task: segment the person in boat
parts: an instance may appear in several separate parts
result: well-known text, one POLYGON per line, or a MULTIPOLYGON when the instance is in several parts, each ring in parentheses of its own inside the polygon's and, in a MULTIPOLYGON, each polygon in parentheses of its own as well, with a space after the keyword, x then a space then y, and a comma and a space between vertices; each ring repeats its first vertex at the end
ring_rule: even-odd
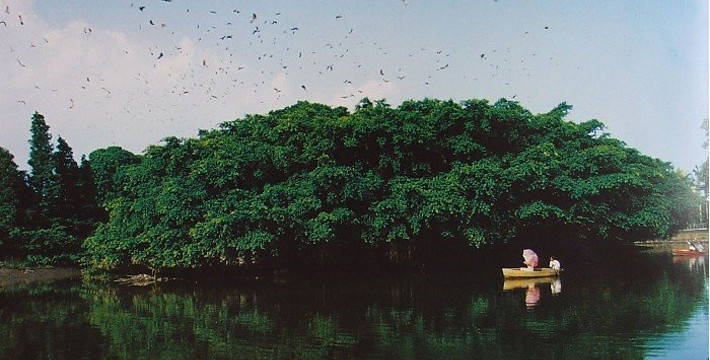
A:
POLYGON ((696 251, 697 250, 695 245, 689 241, 687 241, 688 247, 688 249, 692 251, 696 251))
POLYGON ((536 266, 537 268, 538 264, 538 257, 536 253, 532 250, 530 249, 524 249, 522 255, 524 260, 523 262, 525 266, 526 264, 526 268, 522 268, 522 270, 524 270, 533 271, 536 266))
POLYGON ((561 268, 561 265, 559 261, 553 256, 550 257, 549 268, 551 268, 553 270, 557 270, 558 272, 561 268))
POLYGON ((704 251, 704 247, 701 243, 697 242, 699 243, 695 243, 694 246, 697 251, 702 252, 704 251))

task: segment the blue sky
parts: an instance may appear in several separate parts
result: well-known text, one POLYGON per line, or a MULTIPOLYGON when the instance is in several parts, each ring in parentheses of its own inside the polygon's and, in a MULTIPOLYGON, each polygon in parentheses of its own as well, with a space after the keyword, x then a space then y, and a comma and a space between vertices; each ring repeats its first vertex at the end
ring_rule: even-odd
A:
POLYGON ((427 1, 265 1, 261 2, 157 0, 101 1, 32 1, 0 0, 0 22, 0 58, 7 81, 0 91, 0 146, 9 148, 22 168, 26 168, 30 116, 36 110, 45 115, 53 135, 65 137, 78 156, 104 146, 119 145, 137 153, 166 136, 195 136, 199 128, 214 128, 218 123, 252 113, 263 113, 304 100, 351 107, 362 97, 383 98, 395 106, 405 99, 438 98, 459 100, 512 98, 535 113, 547 111, 563 101, 575 106, 567 118, 577 122, 595 118, 607 124, 607 131, 644 153, 662 159, 688 171, 705 159, 701 121, 708 116, 708 10, 706 1, 427 1))

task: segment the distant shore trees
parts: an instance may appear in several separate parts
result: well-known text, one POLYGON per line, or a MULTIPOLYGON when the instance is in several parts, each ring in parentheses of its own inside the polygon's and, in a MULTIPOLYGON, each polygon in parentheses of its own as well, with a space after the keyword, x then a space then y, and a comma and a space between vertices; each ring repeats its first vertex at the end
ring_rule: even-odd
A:
POLYGON ((563 103, 544 114, 532 114, 516 102, 501 100, 492 104, 482 99, 457 102, 434 100, 406 101, 396 108, 364 98, 351 113, 346 108, 303 102, 263 115, 249 115, 188 139, 167 138, 138 155, 117 147, 95 150, 78 165, 67 142, 60 136, 54 149, 44 117, 33 114, 29 175, 17 170, 10 153, 0 148, 0 174, 3 180, 0 202, 0 247, 4 253, 28 257, 37 262, 80 261, 83 266, 94 269, 113 269, 138 265, 153 269, 218 268, 252 265, 285 266, 372 257, 415 263, 456 248, 493 249, 528 238, 562 247, 578 244, 615 243, 668 236, 685 226, 696 213, 700 198, 691 191, 691 179, 675 171, 669 163, 643 155, 603 132, 604 125, 595 119, 577 124, 564 119, 571 107, 563 103))
POLYGON ((95 190, 91 171, 85 158, 79 166, 74 159, 73 150, 63 138, 58 137, 56 147, 52 144, 49 129, 42 114, 34 113, 31 120, 30 156, 28 162, 31 171, 27 174, 18 170, 11 154, 6 149, 0 149, 0 173, 3 183, 0 193, 13 195, 1 197, 0 207, 7 210, 0 225, 0 247, 3 257, 23 259, 35 264, 76 264, 80 256, 82 241, 92 232, 103 211, 98 205, 95 199, 95 190))

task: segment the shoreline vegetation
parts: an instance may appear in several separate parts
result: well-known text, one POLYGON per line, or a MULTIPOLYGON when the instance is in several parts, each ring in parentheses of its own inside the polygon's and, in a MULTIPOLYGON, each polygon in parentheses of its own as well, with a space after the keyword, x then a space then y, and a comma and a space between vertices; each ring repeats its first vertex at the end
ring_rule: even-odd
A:
POLYGON ((89 274, 141 269, 155 279, 169 273, 188 271, 248 272, 306 268, 387 268, 388 264, 415 268, 485 261, 494 253, 519 257, 520 248, 543 248, 546 253, 591 255, 609 247, 655 238, 668 238, 687 225, 707 222, 703 196, 692 190, 693 185, 707 194, 707 178, 697 174, 697 181, 663 161, 645 155, 603 132, 604 125, 596 120, 575 123, 564 119, 571 107, 563 103, 546 113, 533 114, 513 101, 466 100, 460 103, 430 99, 406 101, 394 108, 382 100, 372 102, 365 97, 351 113, 346 108, 303 102, 262 115, 251 115, 221 124, 217 130, 201 130, 196 138, 168 138, 137 155, 116 146, 95 150, 77 164, 68 142, 59 136, 55 147, 43 115, 32 115, 29 172, 19 171, 10 152, 0 147, 0 254, 6 258, 21 258, 29 264, 79 265, 89 274))
MULTIPOLYGON (((235 273, 227 274, 223 272, 202 273, 204 276, 186 273, 173 273, 171 277, 162 277, 140 272, 139 268, 132 271, 126 272, 115 272, 107 276, 99 278, 89 275, 90 279, 108 281, 121 286, 144 287, 177 280, 181 281, 200 280, 206 281, 227 280, 236 281, 269 280, 275 283, 285 283, 291 280, 301 278, 307 274, 311 275, 315 273, 302 270, 298 272, 290 272, 286 269, 267 271, 258 271, 247 273, 235 273)), ((14 262, 0 262, 0 288, 23 284, 58 281, 86 276, 78 266, 72 267, 34 266, 28 263, 14 262)), ((635 247, 644 252, 649 251, 655 253, 669 253, 672 248, 682 248, 686 247, 687 235, 677 235, 669 239, 658 239, 634 242, 635 247)), ((408 270, 401 268, 390 268, 388 272, 404 271, 410 274, 414 271, 425 270, 420 268, 408 270)), ((694 239, 707 243, 707 232, 699 233, 694 239)), ((320 271, 314 274, 321 276, 330 276, 331 272, 320 271)), ((369 272, 378 273, 378 271, 369 268, 369 272)), ((497 276, 499 269, 493 268, 497 276)))

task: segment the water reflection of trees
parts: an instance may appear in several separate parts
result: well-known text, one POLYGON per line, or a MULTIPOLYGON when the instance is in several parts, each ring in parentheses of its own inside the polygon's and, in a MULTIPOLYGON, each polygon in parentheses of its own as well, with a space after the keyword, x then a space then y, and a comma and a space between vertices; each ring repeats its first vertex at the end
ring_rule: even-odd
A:
POLYGON ((499 284, 476 285, 477 280, 463 276, 381 279, 340 282, 306 281, 276 285, 233 284, 220 286, 173 285, 169 287, 136 289, 93 284, 49 285, 0 289, 0 358, 102 358, 239 359, 412 358, 447 359, 470 358, 522 358, 530 354, 533 358, 640 358, 644 356, 643 339, 679 329, 695 308, 706 300, 704 276, 688 271, 686 264, 658 267, 651 264, 630 275, 631 281, 606 282, 604 277, 587 279, 583 286, 576 286, 574 277, 565 280, 565 293, 554 297, 545 292, 535 309, 526 309, 523 301, 524 289, 503 293, 499 284))
POLYGON ((472 288, 459 293, 432 286, 395 282, 367 283, 369 290, 360 292, 330 284, 327 288, 251 290, 217 290, 137 292, 126 296, 123 289, 91 289, 84 293, 91 306, 89 319, 110 341, 111 356, 126 358, 294 358, 309 359, 336 358, 522 358, 525 353, 542 358, 568 358, 583 355, 605 358, 642 358, 644 353, 635 337, 662 333, 680 326, 703 297, 702 286, 686 286, 698 279, 680 278, 675 274, 663 273, 652 281, 624 288, 595 286, 541 303, 533 312, 527 311, 518 298, 472 288))
POLYGON ((51 284, 23 284, 10 287, 0 288, 0 359, 98 359, 104 353, 99 341, 91 340, 100 338, 100 333, 95 329, 88 326, 87 316, 89 304, 78 296, 80 287, 78 283, 73 281, 62 281, 51 284))

